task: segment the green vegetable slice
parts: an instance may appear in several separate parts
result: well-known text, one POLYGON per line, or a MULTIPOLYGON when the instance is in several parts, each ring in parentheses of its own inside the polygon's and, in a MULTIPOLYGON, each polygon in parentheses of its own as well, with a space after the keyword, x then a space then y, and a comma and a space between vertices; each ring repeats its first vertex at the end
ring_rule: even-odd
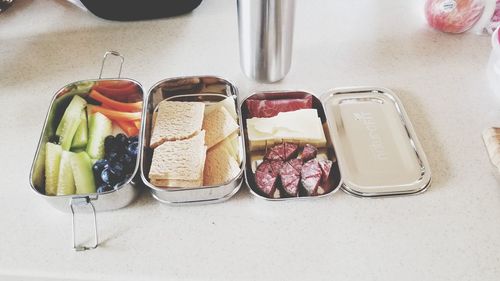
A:
POLYGON ((62 150, 61 146, 51 143, 46 143, 45 174, 45 195, 56 195, 57 193, 58 182, 62 150))
POLYGON ((68 151, 62 151, 60 163, 59 175, 58 176, 57 195, 70 195, 75 193, 75 184, 72 170, 71 161, 73 153, 68 151))
POLYGON ((86 111, 82 109, 80 116, 80 123, 74 136, 72 141, 71 148, 73 150, 79 148, 85 148, 88 142, 88 133, 87 118, 86 111))
POLYGON ((71 163, 72 171, 76 188, 76 194, 86 194, 95 193, 96 189, 94 176, 92 170, 92 165, 91 160, 89 156, 86 152, 81 152, 77 153, 73 153, 71 156, 71 163))
POLYGON ((73 138, 80 124, 81 120, 81 113, 84 109, 87 103, 84 99, 79 96, 75 95, 70 103, 66 109, 56 131, 56 135, 60 137, 59 141, 63 150, 69 150, 71 146, 73 138))
POLYGON ((112 134, 112 121, 102 114, 98 112, 96 112, 89 115, 89 139, 86 151, 91 158, 96 159, 100 159, 104 158, 105 151, 104 150, 104 140, 107 136, 112 134))

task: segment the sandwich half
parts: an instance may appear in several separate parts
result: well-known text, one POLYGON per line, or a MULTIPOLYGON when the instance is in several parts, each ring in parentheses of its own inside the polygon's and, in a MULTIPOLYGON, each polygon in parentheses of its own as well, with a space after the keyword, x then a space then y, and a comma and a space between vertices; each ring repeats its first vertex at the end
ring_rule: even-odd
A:
POLYGON ((206 152, 206 147, 204 143, 205 135, 205 130, 188 139, 173 141, 166 141, 154 149, 149 176, 151 183, 157 186, 168 187, 198 187, 203 185, 203 172, 205 164, 206 152))
POLYGON ((203 185, 207 186, 218 185, 225 183, 233 179, 237 176, 240 171, 240 166, 237 160, 235 159, 231 142, 223 141, 207 151, 206 162, 204 170, 203 185))
POLYGON ((205 141, 208 148, 209 149, 229 136, 238 130, 239 126, 231 115, 224 106, 219 106, 204 117, 202 128, 207 132, 206 134, 205 141))
POLYGON ((158 107, 158 111, 153 128, 150 144, 150 148, 155 148, 167 141, 173 141, 187 139, 198 133, 202 128, 205 105, 200 102, 188 102, 166 101, 161 101, 158 107))

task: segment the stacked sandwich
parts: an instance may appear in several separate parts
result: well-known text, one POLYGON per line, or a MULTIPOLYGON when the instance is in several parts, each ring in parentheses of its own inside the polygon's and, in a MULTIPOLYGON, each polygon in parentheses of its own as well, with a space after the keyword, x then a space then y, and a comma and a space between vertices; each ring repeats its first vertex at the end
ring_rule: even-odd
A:
POLYGON ((159 187, 194 187, 220 185, 233 179, 240 171, 240 164, 237 117, 234 102, 228 98, 218 103, 207 105, 201 102, 162 101, 159 105, 157 115, 153 122, 153 130, 150 143, 150 147, 154 149, 149 176, 151 183, 159 187))

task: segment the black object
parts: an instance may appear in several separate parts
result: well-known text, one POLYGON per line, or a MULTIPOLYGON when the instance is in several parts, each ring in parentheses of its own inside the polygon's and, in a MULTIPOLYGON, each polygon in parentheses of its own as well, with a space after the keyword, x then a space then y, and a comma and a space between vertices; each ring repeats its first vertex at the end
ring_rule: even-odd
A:
POLYGON ((152 19, 174 16, 190 12, 200 5, 203 0, 81 0, 82 4, 91 12, 95 15, 104 19, 122 21, 130 21, 152 19))
POLYGON ((0 13, 6 10, 12 5, 14 0, 0 0, 0 13))

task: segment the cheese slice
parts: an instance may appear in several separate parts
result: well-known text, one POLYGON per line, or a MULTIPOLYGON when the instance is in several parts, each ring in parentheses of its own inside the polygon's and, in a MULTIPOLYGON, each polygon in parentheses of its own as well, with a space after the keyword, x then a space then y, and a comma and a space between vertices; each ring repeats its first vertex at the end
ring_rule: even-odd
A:
POLYGON ((281 112, 276 116, 268 118, 255 118, 247 119, 247 127, 250 151, 259 150, 284 141, 293 142, 299 144, 303 144, 308 143, 317 147, 323 147, 327 144, 321 120, 318 116, 316 109, 301 109, 296 111, 286 112, 281 112))

